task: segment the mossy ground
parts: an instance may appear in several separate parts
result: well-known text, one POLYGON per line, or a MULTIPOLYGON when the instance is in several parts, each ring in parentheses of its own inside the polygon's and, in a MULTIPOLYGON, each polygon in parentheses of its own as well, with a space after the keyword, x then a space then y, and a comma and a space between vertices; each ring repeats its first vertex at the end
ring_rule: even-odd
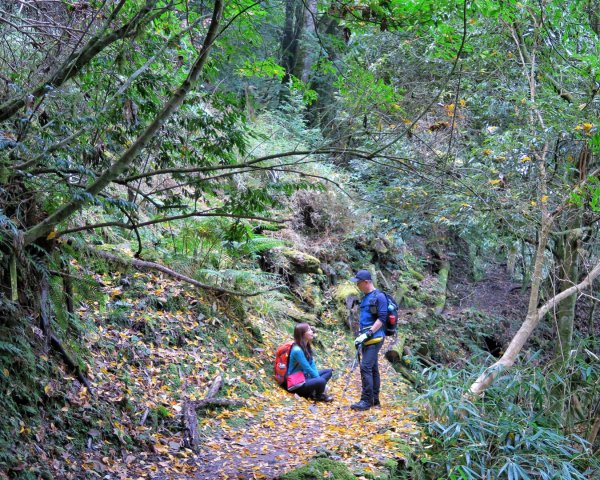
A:
POLYGON ((301 467, 300 467, 278 477, 282 480, 328 480, 332 479, 341 480, 356 480, 356 477, 343 462, 335 461, 325 458, 318 458, 301 467))

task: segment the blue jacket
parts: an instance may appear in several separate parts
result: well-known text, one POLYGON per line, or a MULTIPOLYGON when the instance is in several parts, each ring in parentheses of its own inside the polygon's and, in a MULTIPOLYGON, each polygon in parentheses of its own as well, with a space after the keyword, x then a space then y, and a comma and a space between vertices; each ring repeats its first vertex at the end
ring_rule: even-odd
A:
POLYGON ((293 345, 290 354, 288 370, 288 375, 292 374, 298 371, 303 371, 306 378, 315 378, 319 377, 319 373, 316 367, 314 356, 309 362, 304 353, 301 347, 297 345, 293 345))
POLYGON ((383 293, 376 289, 364 296, 360 305, 360 319, 359 321, 360 333, 365 333, 375 322, 378 318, 382 322, 383 326, 374 334, 373 338, 385 337, 385 325, 388 313, 388 304, 387 299, 383 293), (376 297, 377 315, 371 313, 370 308, 371 300, 375 294, 376 297))

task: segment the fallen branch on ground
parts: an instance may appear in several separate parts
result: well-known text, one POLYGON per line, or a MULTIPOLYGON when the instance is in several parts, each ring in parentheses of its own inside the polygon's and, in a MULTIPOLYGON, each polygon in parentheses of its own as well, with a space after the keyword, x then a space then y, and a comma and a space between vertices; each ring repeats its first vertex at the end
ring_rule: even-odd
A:
POLYGON ((407 366, 403 364, 402 357, 406 339, 406 335, 399 334, 395 342, 389 344, 384 356, 392 365, 393 368, 406 380, 415 388, 417 385, 417 380, 413 374, 407 366))
MULTIPOLYGON (((233 407, 241 407, 246 405, 244 401, 238 400, 219 398, 215 398, 223 384, 223 378, 219 374, 212 382, 204 399, 200 400, 192 401, 185 394, 182 414, 183 428, 183 444, 185 448, 196 449, 199 444, 199 436, 197 426, 197 417, 196 410, 214 406, 233 407)), ((188 382, 184 381, 184 392, 188 382)))

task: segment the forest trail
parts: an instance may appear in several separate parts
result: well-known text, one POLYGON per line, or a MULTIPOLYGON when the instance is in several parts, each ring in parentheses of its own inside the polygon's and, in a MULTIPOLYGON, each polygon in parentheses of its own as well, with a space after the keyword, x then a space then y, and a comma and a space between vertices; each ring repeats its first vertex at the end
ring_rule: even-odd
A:
POLYGON ((521 292, 520 284, 511 278, 504 265, 490 262, 482 279, 477 281, 470 280, 465 272, 455 274, 454 279, 451 278, 448 289, 452 299, 443 313, 449 314, 456 314, 461 311, 469 309, 475 309, 493 315, 515 320, 522 320, 527 310, 527 295, 521 292))
POLYGON ((224 411, 211 418, 204 419, 200 424, 202 431, 212 431, 211 437, 206 439, 200 449, 199 455, 193 459, 195 479, 273 479, 289 470, 306 463, 314 456, 320 455, 344 462, 359 477, 364 473, 383 472, 383 462, 391 459, 402 460, 398 445, 408 443, 417 430, 410 418, 411 410, 404 398, 406 387, 388 362, 381 358, 380 365, 382 380, 381 407, 364 412, 354 412, 349 406, 360 398, 360 375, 358 367, 353 372, 346 395, 342 397, 349 367, 331 381, 328 390, 334 397, 333 403, 314 403, 286 392, 276 386, 253 401, 249 408, 236 411, 224 411), (245 420, 249 424, 233 428, 226 420, 245 420))

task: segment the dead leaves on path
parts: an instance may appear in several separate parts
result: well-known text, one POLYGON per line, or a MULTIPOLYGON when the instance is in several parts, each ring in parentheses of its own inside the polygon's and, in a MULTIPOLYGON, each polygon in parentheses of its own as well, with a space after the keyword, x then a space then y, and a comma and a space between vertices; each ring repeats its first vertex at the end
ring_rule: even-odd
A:
POLYGON ((343 462, 358 475, 368 473, 383 473, 382 464, 386 460, 402 457, 399 451, 400 444, 409 444, 417 431, 402 400, 402 387, 398 382, 397 374, 382 362, 382 402, 385 407, 372 409, 365 412, 355 412, 350 409, 350 404, 358 400, 360 393, 360 376, 357 369, 354 373, 346 397, 341 396, 346 378, 339 378, 331 382, 329 391, 336 399, 331 403, 313 403, 278 388, 273 389, 265 394, 268 399, 254 402, 254 407, 244 412, 223 412, 214 419, 206 419, 202 425, 206 429, 220 428, 221 434, 205 442, 204 452, 200 456, 204 463, 199 466, 196 478, 235 479, 273 478, 286 471, 306 463, 315 455, 324 455, 343 462), (239 415, 257 420, 247 428, 231 428, 227 421, 239 415))
POLYGON ((325 348, 316 348, 317 367, 336 369, 329 391, 337 399, 331 404, 315 404, 288 393, 273 384, 271 369, 275 348, 289 336, 271 319, 249 314, 249 320, 262 333, 263 343, 256 345, 242 324, 224 321, 225 313, 214 303, 205 317, 191 307, 199 303, 197 294, 181 283, 155 275, 133 274, 131 287, 126 288, 108 274, 97 278, 110 306, 106 310, 100 301, 81 306, 78 314, 97 328, 86 334, 86 344, 94 356, 89 374, 96 395, 93 400, 85 389, 78 389, 70 380, 64 384, 48 384, 46 394, 58 401, 64 399, 63 411, 75 419, 84 419, 89 428, 86 447, 46 459, 59 479, 102 478, 113 480, 169 479, 272 478, 320 453, 342 460, 357 472, 376 471, 382 459, 398 457, 397 442, 404 442, 414 428, 407 418, 397 374, 381 359, 383 384, 382 401, 387 408, 354 413, 348 406, 359 398, 360 378, 356 368, 345 399, 341 394, 346 379, 344 370, 354 352, 343 336, 327 330, 316 329, 325 348), (246 401, 248 407, 236 410, 211 410, 204 412, 199 425, 202 445, 198 454, 181 447, 180 417, 182 412, 183 384, 190 401, 204 398, 210 382, 217 372, 224 378, 223 397, 246 401), (180 298, 181 310, 160 308, 175 297, 180 298), (98 409, 103 416, 90 416, 89 411, 98 409))

